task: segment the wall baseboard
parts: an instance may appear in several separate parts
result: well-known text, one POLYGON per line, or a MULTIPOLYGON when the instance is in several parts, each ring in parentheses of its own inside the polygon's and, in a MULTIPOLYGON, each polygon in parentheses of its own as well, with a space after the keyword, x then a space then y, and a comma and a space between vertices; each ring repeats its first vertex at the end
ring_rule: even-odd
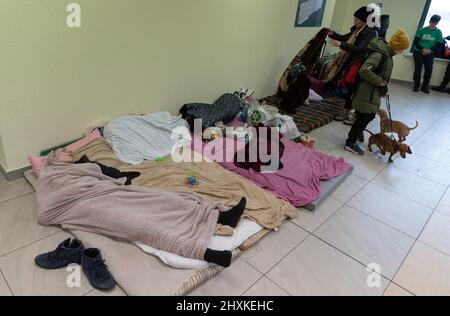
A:
POLYGON ((7 181, 11 181, 16 180, 23 177, 24 172, 32 168, 30 167, 32 166, 27 166, 17 169, 10 171, 6 171, 3 166, 4 165, 0 164, 0 173, 5 177, 7 181))
POLYGON ((413 85, 413 81, 398 79, 391 79, 390 82, 399 84, 403 85, 407 85, 409 86, 413 85))

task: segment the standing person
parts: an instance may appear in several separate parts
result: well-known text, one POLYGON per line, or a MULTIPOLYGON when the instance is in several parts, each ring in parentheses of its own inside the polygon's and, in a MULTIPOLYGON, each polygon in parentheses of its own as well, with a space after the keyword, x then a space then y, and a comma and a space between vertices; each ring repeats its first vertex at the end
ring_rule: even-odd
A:
MULTIPOLYGON (((450 61, 448 64, 444 78, 440 86, 436 87, 433 87, 432 89, 439 92, 446 92, 450 94, 450 88, 447 87, 450 82, 450 61)), ((450 40, 450 36, 449 36, 445 38, 447 39, 445 40, 450 40)))
MULTIPOLYGON (((345 35, 341 35, 331 30, 329 36, 333 40, 330 45, 340 48, 341 50, 330 68, 328 75, 329 87, 337 86, 343 73, 344 72, 348 73, 354 64, 358 68, 367 57, 368 53, 367 47, 370 41, 377 36, 377 31, 367 25, 368 18, 373 12, 366 6, 365 6, 358 9, 354 14, 354 25, 349 33, 345 35)), ((343 121, 348 119, 351 108, 353 93, 356 85, 354 84, 346 84, 346 88, 348 89, 348 93, 345 98, 346 100, 346 106, 344 111, 338 115, 335 119, 339 121, 343 121)))
POLYGON ((401 29, 395 33, 388 43, 380 38, 373 39, 368 46, 371 52, 367 60, 362 66, 359 72, 361 82, 355 94, 353 102, 353 107, 356 111, 356 119, 348 135, 345 147, 346 150, 358 155, 363 155, 364 151, 357 145, 357 141, 364 141, 364 131, 370 122, 374 119, 381 104, 381 97, 387 94, 387 84, 391 76, 394 63, 394 56, 400 54, 410 46, 410 40, 405 31, 401 29))
POLYGON ((429 86, 432 74, 434 61, 433 50, 436 44, 442 42, 443 40, 442 32, 437 27, 442 17, 438 15, 433 15, 429 22, 429 26, 421 29, 416 34, 413 44, 413 52, 415 64, 414 81, 414 85, 413 92, 419 92, 419 89, 426 94, 430 94, 429 86), (425 72, 422 86, 420 89, 421 84, 422 68, 425 67, 425 72))

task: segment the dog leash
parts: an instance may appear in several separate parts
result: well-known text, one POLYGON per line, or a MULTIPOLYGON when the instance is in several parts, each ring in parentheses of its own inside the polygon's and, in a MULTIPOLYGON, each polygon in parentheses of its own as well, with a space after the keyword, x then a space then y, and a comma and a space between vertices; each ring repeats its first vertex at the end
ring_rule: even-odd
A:
POLYGON ((392 117, 391 108, 390 97, 388 93, 386 96, 386 107, 388 112, 389 118, 389 122, 391 133, 391 139, 394 140, 395 140, 394 133, 392 130, 393 126, 392 121, 392 117))

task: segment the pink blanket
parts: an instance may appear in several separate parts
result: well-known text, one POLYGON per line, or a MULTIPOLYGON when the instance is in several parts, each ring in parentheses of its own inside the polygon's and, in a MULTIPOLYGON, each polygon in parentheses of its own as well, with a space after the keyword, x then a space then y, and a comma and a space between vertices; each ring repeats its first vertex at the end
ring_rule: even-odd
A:
POLYGON ((251 169, 247 170, 239 168, 232 163, 235 152, 244 148, 245 143, 241 141, 237 141, 230 138, 219 138, 212 142, 205 143, 198 137, 194 135, 193 149, 198 152, 203 152, 203 155, 217 162, 226 169, 245 177, 261 187, 275 194, 276 196, 289 202, 296 207, 304 206, 320 198, 321 194, 321 185, 320 180, 327 180, 338 176, 346 172, 352 166, 345 162, 343 158, 336 158, 306 147, 302 145, 286 139, 281 139, 285 146, 285 150, 281 160, 283 164, 284 168, 275 173, 259 173, 251 169))

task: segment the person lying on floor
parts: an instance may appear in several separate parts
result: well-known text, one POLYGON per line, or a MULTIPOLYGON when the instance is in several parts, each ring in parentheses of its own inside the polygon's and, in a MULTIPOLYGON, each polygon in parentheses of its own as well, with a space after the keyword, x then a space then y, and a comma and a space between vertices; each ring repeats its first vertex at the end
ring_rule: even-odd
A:
POLYGON ((217 224, 227 225, 233 228, 237 226, 246 206, 246 197, 242 198, 238 205, 228 210, 220 203, 211 203, 201 196, 191 191, 170 191, 162 189, 124 185, 130 180, 125 176, 118 178, 109 176, 101 171, 109 167, 90 162, 86 157, 74 164, 73 153, 60 149, 49 154, 44 164, 38 181, 36 194, 38 218, 39 223, 43 225, 61 225, 67 229, 81 230, 133 242, 140 242, 156 248, 188 258, 207 261, 225 267, 231 266, 232 253, 228 251, 219 251, 208 249, 208 242, 213 235, 217 224))

